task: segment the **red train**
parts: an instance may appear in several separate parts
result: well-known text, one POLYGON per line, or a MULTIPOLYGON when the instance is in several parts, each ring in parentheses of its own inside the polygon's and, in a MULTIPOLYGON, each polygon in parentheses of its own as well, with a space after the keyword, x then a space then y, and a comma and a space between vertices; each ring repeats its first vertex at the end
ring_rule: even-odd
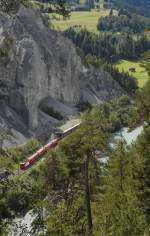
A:
POLYGON ((80 124, 78 124, 74 126, 67 130, 63 132, 59 132, 55 133, 54 138, 54 139, 42 147, 35 153, 31 156, 23 163, 20 164, 20 168, 21 170, 25 170, 27 169, 37 161, 49 150, 56 147, 61 139, 62 139, 74 131, 80 124))

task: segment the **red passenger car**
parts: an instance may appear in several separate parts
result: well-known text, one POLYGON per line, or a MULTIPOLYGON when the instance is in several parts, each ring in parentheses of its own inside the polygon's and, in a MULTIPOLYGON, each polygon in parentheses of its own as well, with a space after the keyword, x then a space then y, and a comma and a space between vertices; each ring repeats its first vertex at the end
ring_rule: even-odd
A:
POLYGON ((42 147, 35 153, 30 157, 23 163, 20 164, 20 168, 21 170, 25 170, 29 168, 32 164, 38 160, 50 149, 56 147, 60 139, 61 138, 56 138, 58 139, 55 139, 49 142, 49 143, 42 147))
POLYGON ((80 123, 76 125, 67 130, 62 133, 56 133, 56 138, 51 141, 42 147, 35 153, 30 157, 23 163, 20 164, 20 168, 21 170, 25 170, 29 168, 32 164, 38 160, 49 150, 56 147, 58 144, 60 140, 64 138, 75 130, 80 124, 80 123))

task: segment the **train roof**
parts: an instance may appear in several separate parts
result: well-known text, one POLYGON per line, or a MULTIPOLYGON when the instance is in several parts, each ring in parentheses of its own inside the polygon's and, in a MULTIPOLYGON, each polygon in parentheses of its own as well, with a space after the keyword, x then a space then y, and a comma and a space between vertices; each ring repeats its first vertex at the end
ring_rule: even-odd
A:
POLYGON ((32 158, 34 158, 37 154, 37 152, 35 153, 31 156, 28 158, 27 157, 27 162, 28 160, 32 160, 32 158))
POLYGON ((79 123, 73 126, 74 127, 69 128, 62 133, 64 133, 68 132, 77 127, 82 123, 79 123))
POLYGON ((38 149, 36 153, 43 151, 44 147, 43 145, 40 149, 38 149))
POLYGON ((52 140, 45 145, 44 144, 44 148, 46 147, 50 147, 48 146, 52 144, 59 139, 56 138, 52 140))
POLYGON ((53 134, 63 134, 63 131, 57 131, 53 134))

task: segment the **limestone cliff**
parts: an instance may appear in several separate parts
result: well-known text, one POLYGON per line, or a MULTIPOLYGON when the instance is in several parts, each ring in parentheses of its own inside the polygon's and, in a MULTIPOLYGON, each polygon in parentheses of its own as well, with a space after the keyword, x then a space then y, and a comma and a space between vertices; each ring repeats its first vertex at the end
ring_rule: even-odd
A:
MULTIPOLYGON (((45 26, 39 14, 22 6, 15 17, 9 16, 3 13, 0 13, 0 123, 4 123, 11 124, 12 129, 19 129, 23 133, 30 131, 38 130, 43 123, 57 123, 57 119, 52 118, 40 110, 42 102, 48 99, 52 107, 59 103, 58 109, 60 109, 60 103, 63 103, 66 108, 66 113, 73 114, 76 112, 71 108, 80 102, 87 101, 91 103, 99 103, 104 100, 108 100, 120 96, 123 92, 119 86, 108 74, 101 70, 96 72, 83 71, 83 66, 79 57, 76 53, 76 49, 70 41, 66 39, 59 33, 49 29, 45 26)), ((65 110, 64 106, 61 110, 65 110)))
POLYGON ((39 104, 41 100, 48 96, 52 97, 71 104, 79 102, 80 96, 79 79, 82 68, 80 61, 76 54, 75 49, 69 41, 62 38, 62 36, 53 31, 47 29, 44 25, 39 15, 31 10, 22 7, 17 16, 13 19, 7 16, 1 15, 0 18, 0 33, 1 45, 10 38, 10 50, 7 46, 9 57, 7 63, 1 63, 0 70, 0 81, 5 84, 9 88, 8 95, 10 106, 20 113, 24 113, 26 121, 28 119, 30 128, 36 128, 38 125, 38 117, 37 113, 39 104))

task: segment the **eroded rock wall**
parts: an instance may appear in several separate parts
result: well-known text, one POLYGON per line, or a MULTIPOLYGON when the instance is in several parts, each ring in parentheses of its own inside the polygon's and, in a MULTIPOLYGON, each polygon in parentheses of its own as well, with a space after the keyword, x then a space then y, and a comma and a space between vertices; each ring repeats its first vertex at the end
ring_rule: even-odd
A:
POLYGON ((7 48, 8 52, 7 58, 3 58, 1 61, 0 70, 0 81, 8 90, 8 97, 9 105, 19 113, 24 114, 24 118, 28 123, 30 128, 36 128, 38 125, 38 107, 41 100, 49 96, 71 105, 78 103, 81 94, 80 90, 79 79, 82 72, 82 65, 79 58, 76 53, 76 51, 72 44, 69 40, 65 39, 58 33, 47 29, 44 25, 38 13, 22 7, 21 8, 16 17, 13 19, 3 14, 0 15, 0 29, 1 47, 5 47, 4 42, 9 36, 11 39, 11 48, 7 48))
POLYGON ((21 6, 16 16, 10 16, 0 12, 0 123, 11 130, 19 132, 28 136, 33 136, 57 124, 58 120, 39 108, 44 101, 48 101, 46 104, 46 110, 49 109, 52 113, 56 113, 55 116, 60 112, 62 116, 70 116, 76 114, 75 106, 80 103, 88 102, 92 104, 99 103, 113 99, 122 95, 124 92, 117 83, 112 79, 110 75, 101 69, 97 70, 92 69, 88 70, 83 66, 80 57, 77 55, 75 47, 70 40, 63 37, 61 33, 49 29, 45 26, 39 13, 21 6))

